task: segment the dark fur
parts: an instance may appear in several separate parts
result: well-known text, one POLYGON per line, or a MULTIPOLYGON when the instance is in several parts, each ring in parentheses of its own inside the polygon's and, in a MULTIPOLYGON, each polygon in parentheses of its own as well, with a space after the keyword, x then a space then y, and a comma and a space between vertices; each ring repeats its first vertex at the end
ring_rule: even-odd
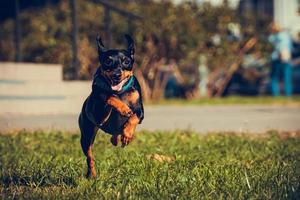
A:
MULTIPOLYGON (((95 136, 99 128, 105 132, 112 135, 112 143, 116 146, 118 141, 113 141, 118 139, 119 135, 122 137, 122 145, 125 146, 134 138, 126 138, 124 135, 124 129, 130 123, 131 116, 135 115, 139 119, 139 123, 141 123, 144 117, 144 113, 141 90, 138 80, 132 74, 132 80, 127 82, 128 83, 125 91, 116 91, 112 90, 112 86, 117 85, 127 77, 130 80, 130 76, 126 74, 131 74, 134 61, 134 46, 133 41, 130 36, 126 36, 128 47, 126 50, 115 50, 117 49, 108 50, 105 48, 100 38, 97 38, 98 46, 98 50, 100 65, 94 76, 91 94, 87 98, 84 103, 79 118, 79 125, 81 132, 81 145, 84 153, 87 157, 88 171, 87 176, 95 177, 96 173, 94 165, 93 156, 91 151, 95 136), (109 99, 113 97, 121 102, 116 107, 108 104, 109 99), (124 106, 123 104, 130 108, 130 112, 122 113, 118 110, 118 106, 124 106)), ((135 124, 133 125, 133 132, 135 128, 135 124)))

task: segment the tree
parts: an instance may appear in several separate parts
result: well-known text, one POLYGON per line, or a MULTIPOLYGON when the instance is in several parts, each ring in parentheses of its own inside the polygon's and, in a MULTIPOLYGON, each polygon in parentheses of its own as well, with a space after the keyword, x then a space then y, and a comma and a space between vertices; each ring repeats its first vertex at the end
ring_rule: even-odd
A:
MULTIPOLYGON (((258 36, 259 42, 256 51, 266 52, 265 41, 260 35, 264 30, 255 30, 255 24, 249 23, 246 27, 242 27, 242 31, 245 37, 241 40, 237 41, 228 40, 228 23, 239 23, 239 17, 236 12, 225 4, 217 7, 212 6, 208 3, 184 3, 175 5, 168 1, 127 1, 115 0, 113 6, 142 17, 143 21, 130 19, 114 12, 109 12, 110 23, 109 28, 112 40, 105 38, 104 43, 112 48, 120 48, 125 47, 124 34, 128 33, 134 36, 136 44, 136 72, 144 89, 145 99, 161 99, 163 94, 165 80, 163 73, 165 67, 175 62, 181 77, 180 83, 185 91, 196 87, 199 80, 197 75, 198 67, 198 58, 200 54, 206 56, 209 69, 214 72, 225 70, 233 63, 240 48, 251 36, 258 36), (220 37, 220 45, 213 44, 212 39, 216 34, 220 37)), ((37 10, 27 9, 20 14, 21 23, 23 27, 22 38, 23 60, 31 62, 59 63, 63 65, 65 79, 72 79, 72 73, 71 34, 71 9, 68 1, 61 1, 56 4, 48 4, 44 7, 37 10)), ((78 44, 78 51, 79 73, 77 78, 84 79, 91 79, 93 71, 97 68, 98 62, 95 39, 98 34, 106 36, 108 27, 104 20, 108 15, 103 6, 97 0, 91 1, 77 0, 78 44)), ((16 50, 13 45, 13 22, 10 18, 1 24, 0 37, 0 59, 4 61, 13 60, 16 50)), ((261 22, 267 23, 267 20, 261 22)))

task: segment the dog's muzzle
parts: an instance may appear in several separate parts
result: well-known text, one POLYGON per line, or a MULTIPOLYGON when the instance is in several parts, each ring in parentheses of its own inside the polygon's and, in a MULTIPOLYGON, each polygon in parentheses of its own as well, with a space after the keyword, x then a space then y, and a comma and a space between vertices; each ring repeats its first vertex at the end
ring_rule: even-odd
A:
POLYGON ((122 72, 114 74, 113 75, 111 79, 112 81, 112 85, 116 85, 120 83, 122 80, 122 72))
POLYGON ((126 84, 129 79, 130 78, 126 78, 120 82, 116 85, 112 85, 111 87, 113 91, 118 91, 118 92, 122 90, 123 86, 126 84))

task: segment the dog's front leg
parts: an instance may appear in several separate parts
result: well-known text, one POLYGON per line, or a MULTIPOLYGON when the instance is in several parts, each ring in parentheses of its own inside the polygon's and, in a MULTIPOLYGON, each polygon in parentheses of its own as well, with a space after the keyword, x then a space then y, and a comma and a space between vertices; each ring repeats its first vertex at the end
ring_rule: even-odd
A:
POLYGON ((133 114, 132 110, 130 109, 128 105, 127 105, 118 98, 119 97, 114 96, 110 96, 107 101, 107 104, 113 107, 122 115, 127 117, 131 117, 133 114))
POLYGON ((139 119, 137 115, 135 114, 133 115, 129 118, 127 123, 124 126, 122 138, 122 147, 124 147, 130 143, 134 138, 133 135, 134 137, 134 132, 136 127, 139 122, 139 119))

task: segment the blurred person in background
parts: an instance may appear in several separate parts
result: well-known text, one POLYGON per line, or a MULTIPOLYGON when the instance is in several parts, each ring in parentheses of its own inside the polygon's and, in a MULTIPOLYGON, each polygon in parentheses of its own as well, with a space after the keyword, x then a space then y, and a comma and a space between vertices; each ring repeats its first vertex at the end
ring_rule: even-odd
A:
POLYGON ((271 57, 271 90, 273 96, 280 96, 280 89, 279 85, 281 76, 283 77, 284 83, 284 90, 286 96, 292 96, 292 67, 290 63, 291 59, 292 43, 292 39, 288 32, 282 29, 277 23, 274 22, 270 24, 269 29, 271 34, 268 38, 273 47, 273 51, 271 57))
POLYGON ((198 59, 199 65, 198 67, 199 75, 200 82, 199 83, 200 97, 208 97, 208 91, 207 87, 209 80, 209 70, 207 66, 207 58, 204 54, 200 55, 198 59))

